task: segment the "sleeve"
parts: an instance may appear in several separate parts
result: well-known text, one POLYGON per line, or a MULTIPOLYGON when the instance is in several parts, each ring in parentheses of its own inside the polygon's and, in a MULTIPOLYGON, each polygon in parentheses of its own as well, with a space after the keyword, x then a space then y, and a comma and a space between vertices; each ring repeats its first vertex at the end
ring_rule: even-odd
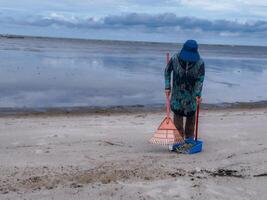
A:
POLYGON ((205 66, 204 61, 200 66, 200 67, 197 73, 198 73, 197 76, 197 77, 194 88, 194 93, 195 97, 197 96, 201 97, 202 90, 205 74, 205 66))
POLYGON ((171 74, 173 70, 173 60, 172 57, 166 66, 164 75, 165 77, 165 89, 171 89, 171 74))

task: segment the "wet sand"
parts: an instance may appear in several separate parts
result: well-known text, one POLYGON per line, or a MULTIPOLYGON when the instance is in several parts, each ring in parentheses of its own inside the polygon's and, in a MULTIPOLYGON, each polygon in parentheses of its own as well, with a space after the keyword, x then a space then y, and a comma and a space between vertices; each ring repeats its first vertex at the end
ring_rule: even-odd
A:
POLYGON ((203 152, 193 155, 183 155, 169 152, 167 147, 158 146, 147 143, 165 114, 161 112, 151 112, 147 111, 139 112, 98 113, 67 115, 37 115, 8 116, 0 118, 0 199, 106 199, 235 199, 239 200, 250 199, 265 200, 267 196, 266 186, 267 182, 267 108, 260 108, 256 109, 244 109, 206 110, 201 113, 200 124, 200 137, 204 142, 203 152))

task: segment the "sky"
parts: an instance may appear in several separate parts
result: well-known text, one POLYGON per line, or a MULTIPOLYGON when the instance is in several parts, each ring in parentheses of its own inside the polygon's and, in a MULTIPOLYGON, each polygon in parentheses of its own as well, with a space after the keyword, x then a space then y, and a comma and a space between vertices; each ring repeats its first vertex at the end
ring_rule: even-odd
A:
POLYGON ((0 0, 0 34, 10 34, 38 36, 96 39, 125 40, 142 41, 167 42, 176 42, 181 43, 188 39, 196 39, 199 43, 216 44, 262 45, 267 46, 267 0, 161 0, 55 0, 0 0))

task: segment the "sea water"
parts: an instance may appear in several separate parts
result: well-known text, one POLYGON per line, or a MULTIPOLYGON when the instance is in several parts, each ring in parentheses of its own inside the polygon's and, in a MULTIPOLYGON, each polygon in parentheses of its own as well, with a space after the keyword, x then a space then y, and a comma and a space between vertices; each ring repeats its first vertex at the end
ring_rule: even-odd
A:
MULTIPOLYGON (((170 52, 172 55, 181 49, 181 45, 177 44, 134 42, 103 41, 60 39, 35 38, 0 38, 0 107, 18 108, 25 107, 35 108, 46 107, 104 106, 131 105, 156 105, 165 103, 164 90, 164 69, 166 65, 166 52, 170 52)), ((267 100, 267 47, 207 45, 200 45, 200 53, 206 65, 206 73, 203 91, 203 102, 211 104, 226 102, 230 103, 239 102, 254 102, 267 100)))

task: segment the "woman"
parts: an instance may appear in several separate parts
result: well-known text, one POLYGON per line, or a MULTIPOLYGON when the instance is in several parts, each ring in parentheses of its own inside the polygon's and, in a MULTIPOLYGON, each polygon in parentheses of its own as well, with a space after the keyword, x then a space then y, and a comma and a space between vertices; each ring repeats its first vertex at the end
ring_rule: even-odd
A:
POLYGON ((197 106, 197 102, 200 103, 201 101, 201 95, 202 89, 205 73, 205 68, 204 63, 200 56, 198 52, 198 45, 196 41, 192 40, 189 40, 185 42, 180 53, 173 55, 166 67, 165 72, 165 89, 166 95, 170 95, 172 92, 171 99, 171 108, 174 113, 174 123, 177 129, 180 131, 181 135, 187 139, 190 138, 194 138, 195 114, 197 106), (185 129, 183 125, 183 120, 184 116, 186 118, 185 129), (173 76, 172 87, 171 86, 171 75, 173 72, 173 76))

